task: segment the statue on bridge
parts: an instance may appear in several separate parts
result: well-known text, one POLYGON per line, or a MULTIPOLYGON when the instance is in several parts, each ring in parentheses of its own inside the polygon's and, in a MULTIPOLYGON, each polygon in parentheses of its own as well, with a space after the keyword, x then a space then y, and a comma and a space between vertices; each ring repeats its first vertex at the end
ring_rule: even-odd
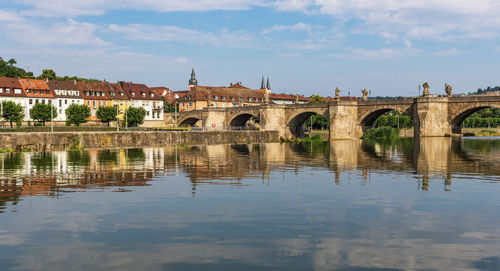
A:
POLYGON ((299 103, 299 98, 298 94, 295 95, 295 99, 294 103, 297 104, 299 103))
POLYGON ((453 93, 452 95, 452 86, 447 84, 445 84, 445 91, 447 95, 447 97, 452 97, 453 93))
POLYGON ((269 104, 270 102, 270 98, 269 89, 265 89, 264 94, 264 102, 265 104, 269 104))
POLYGON ((337 101, 341 100, 340 99, 340 89, 337 87, 336 86, 335 92, 335 96, 334 100, 337 101))
POLYGON ((363 98, 362 96, 362 101, 367 101, 368 99, 368 91, 366 88, 362 90, 363 98))
POLYGON ((429 89, 430 87, 428 83, 429 82, 425 82, 423 85, 424 90, 423 91, 423 95, 421 96, 425 97, 429 97, 430 95, 429 89))

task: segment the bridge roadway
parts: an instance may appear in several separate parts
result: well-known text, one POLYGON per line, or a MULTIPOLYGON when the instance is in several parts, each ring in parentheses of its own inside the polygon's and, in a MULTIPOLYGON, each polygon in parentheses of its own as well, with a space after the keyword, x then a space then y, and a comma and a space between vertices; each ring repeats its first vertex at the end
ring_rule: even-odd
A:
MULTIPOLYGON (((464 97, 424 97, 386 100, 351 101, 336 101, 328 103, 300 104, 283 105, 265 104, 261 106, 220 108, 206 108, 202 110, 178 112, 177 124, 194 125, 201 121, 201 127, 214 130, 245 126, 246 122, 253 117, 260 118, 260 130, 277 130, 280 136, 286 138, 303 136, 303 124, 311 115, 319 114, 325 117, 329 122, 329 140, 346 139, 359 139, 367 128, 371 127, 377 118, 388 111, 395 110, 408 115, 414 120, 414 137, 447 136, 455 134, 461 134, 461 124, 463 120, 476 111, 486 108, 500 108, 500 96, 466 96, 464 97)), ((173 113, 167 113, 165 117, 166 121, 174 119, 173 113)))

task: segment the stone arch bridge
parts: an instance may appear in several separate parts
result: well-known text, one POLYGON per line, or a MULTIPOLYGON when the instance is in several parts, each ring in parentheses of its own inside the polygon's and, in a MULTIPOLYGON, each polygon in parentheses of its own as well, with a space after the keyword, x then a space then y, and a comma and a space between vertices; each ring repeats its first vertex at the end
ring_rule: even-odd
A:
MULTIPOLYGON (((438 136, 447 136, 461 133, 461 123, 466 117, 479 110, 492 107, 500 108, 500 96, 466 96, 464 97, 423 97, 392 100, 346 101, 336 101, 328 103, 280 105, 267 105, 248 107, 216 108, 206 108, 202 110, 179 112, 176 119, 178 125, 184 124, 191 125, 197 123, 206 129, 223 130, 243 126, 252 116, 260 119, 260 129, 266 131, 274 130, 279 132, 280 136, 287 137, 300 137, 303 132, 302 125, 311 115, 320 114, 329 120, 329 140, 344 139, 359 139, 362 135, 364 130, 372 126, 375 120, 381 115, 394 109, 413 118, 415 137, 438 136)), ((173 121, 172 113, 167 114, 172 114, 164 119, 173 121)))

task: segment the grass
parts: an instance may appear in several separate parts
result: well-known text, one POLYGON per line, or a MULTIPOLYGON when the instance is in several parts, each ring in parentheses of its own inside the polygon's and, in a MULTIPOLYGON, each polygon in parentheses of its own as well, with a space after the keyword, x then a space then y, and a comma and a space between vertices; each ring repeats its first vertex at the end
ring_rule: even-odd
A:
POLYGON ((313 134, 312 136, 308 137, 305 138, 300 141, 304 142, 322 142, 324 141, 321 135, 322 134, 313 134))
POLYGON ((13 149, 9 148, 5 148, 7 149, 0 149, 0 153, 12 153, 13 151, 13 149))
POLYGON ((486 129, 476 134, 476 136, 500 136, 500 132, 498 132, 494 130, 488 130, 486 129))
POLYGON ((398 139, 399 137, 399 129, 397 129, 389 127, 381 127, 377 128, 373 128, 366 130, 362 137, 363 140, 368 141, 393 141, 398 139))

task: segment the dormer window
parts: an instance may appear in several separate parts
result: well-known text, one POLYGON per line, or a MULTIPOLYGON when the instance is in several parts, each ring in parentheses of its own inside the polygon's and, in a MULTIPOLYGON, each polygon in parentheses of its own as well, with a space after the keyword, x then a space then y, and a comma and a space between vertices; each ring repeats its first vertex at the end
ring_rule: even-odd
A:
POLYGON ((142 92, 142 96, 145 97, 146 95, 146 93, 142 92))
POLYGON ((220 98, 217 96, 213 96, 214 100, 218 100, 220 98))
POLYGON ((134 98, 135 96, 135 92, 131 92, 131 94, 134 98))
POLYGON ((124 96, 124 93, 122 92, 121 91, 120 96, 124 96))

